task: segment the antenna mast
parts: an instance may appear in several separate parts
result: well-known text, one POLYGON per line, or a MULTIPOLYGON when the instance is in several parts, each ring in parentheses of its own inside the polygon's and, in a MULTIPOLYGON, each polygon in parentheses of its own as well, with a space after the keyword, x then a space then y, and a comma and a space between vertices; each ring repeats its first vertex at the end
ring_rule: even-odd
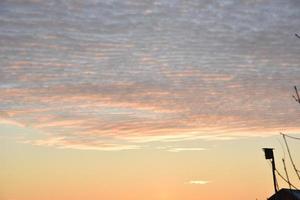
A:
POLYGON ((278 191, 277 185, 277 181, 275 171, 276 171, 275 162, 273 151, 273 148, 263 148, 265 155, 265 159, 269 160, 270 158, 272 165, 272 172, 273 176, 274 188, 276 194, 278 191))
POLYGON ((297 87, 295 85, 294 88, 295 90, 296 96, 294 94, 293 97, 294 98, 296 102, 300 103, 300 99, 297 87))

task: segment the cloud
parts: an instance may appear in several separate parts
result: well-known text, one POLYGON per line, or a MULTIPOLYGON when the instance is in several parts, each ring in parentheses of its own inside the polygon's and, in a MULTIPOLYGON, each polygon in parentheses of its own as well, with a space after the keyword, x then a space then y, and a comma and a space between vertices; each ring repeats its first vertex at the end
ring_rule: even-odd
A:
POLYGON ((205 148, 189 147, 176 147, 178 148, 173 148, 167 149, 167 151, 177 153, 177 152, 188 151, 199 151, 208 150, 205 148))
POLYGON ((1 9, 0 18, 1 27, 0 50, 3 57, 0 62, 0 110, 7 114, 1 115, 2 123, 30 127, 45 133, 38 144, 49 145, 45 140, 60 147, 69 147, 70 140, 76 144, 72 144, 72 148, 96 148, 103 142, 109 144, 140 146, 152 142, 179 142, 195 140, 230 140, 244 137, 274 134, 283 129, 300 131, 300 120, 295 103, 291 97, 293 86, 299 84, 299 55, 300 45, 295 44, 294 32, 298 32, 300 12, 294 1, 256 1, 248 0, 237 2, 232 0, 202 1, 193 0, 189 1, 168 2, 160 0, 156 2, 144 1, 138 4, 131 0, 126 0, 122 3, 114 1, 97 2, 88 0, 84 1, 25 1, 14 0, 0 2, 1 9), (57 137, 63 137, 63 140, 52 140, 57 137), (93 140, 99 143, 95 147, 93 140))
POLYGON ((186 183, 186 184, 197 185, 204 185, 210 183, 211 183, 211 181, 199 180, 191 180, 187 182, 186 183))
POLYGON ((25 127, 23 124, 19 123, 16 121, 0 117, 0 124, 10 125, 20 127, 25 127))
POLYGON ((92 150, 111 151, 132 150, 140 149, 139 145, 121 144, 106 143, 102 141, 96 141, 94 140, 89 142, 83 141, 69 140, 68 138, 62 137, 52 137, 50 138, 44 139, 20 140, 21 143, 30 144, 38 146, 41 146, 54 147, 62 149, 69 149, 88 150, 92 150))

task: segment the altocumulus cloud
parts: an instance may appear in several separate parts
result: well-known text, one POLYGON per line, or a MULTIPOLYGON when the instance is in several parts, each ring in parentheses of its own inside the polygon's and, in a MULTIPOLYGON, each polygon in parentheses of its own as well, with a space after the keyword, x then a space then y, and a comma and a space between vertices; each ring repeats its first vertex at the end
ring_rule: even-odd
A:
MULTIPOLYGON (((137 2, 133 0, 116 1, 112 0, 102 1, 92 0, 80 1, 56 0, 40 1, 28 1, 13 0, 0 2, 0 50, 1 54, 0 65, 0 115, 2 123, 33 128, 45 134, 35 141, 25 137, 26 142, 38 145, 46 145, 60 148, 101 149, 115 150, 143 148, 144 144, 155 141, 176 142, 191 140, 223 140, 252 135, 269 135, 281 129, 300 130, 298 112, 291 98, 292 86, 299 84, 300 68, 300 45, 296 44, 293 34, 300 31, 300 9, 299 2, 294 0, 283 1, 279 0, 267 1, 246 0, 242 1, 227 0, 205 1, 143 1, 137 2)), ((188 151, 183 149, 176 151, 188 151)))

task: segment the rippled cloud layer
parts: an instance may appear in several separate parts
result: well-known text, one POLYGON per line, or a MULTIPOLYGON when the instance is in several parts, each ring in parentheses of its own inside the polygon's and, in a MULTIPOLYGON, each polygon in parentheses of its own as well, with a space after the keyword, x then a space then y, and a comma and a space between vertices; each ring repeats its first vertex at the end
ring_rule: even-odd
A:
POLYGON ((33 141, 25 138, 23 142, 66 148, 118 150, 142 148, 145 143, 156 141, 182 141, 200 139, 231 139, 239 136, 264 135, 284 130, 299 130, 299 108, 291 97, 294 85, 300 84, 300 40, 293 36, 296 32, 300 33, 300 4, 295 0, 282 1, 234 0, 196 1, 137 1, 133 0, 119 1, 111 0, 105 1, 89 0, 85 1, 53 0, 7 0, 0 2, 0 93, 0 119, 5 123, 37 129, 45 133, 42 138, 33 141))

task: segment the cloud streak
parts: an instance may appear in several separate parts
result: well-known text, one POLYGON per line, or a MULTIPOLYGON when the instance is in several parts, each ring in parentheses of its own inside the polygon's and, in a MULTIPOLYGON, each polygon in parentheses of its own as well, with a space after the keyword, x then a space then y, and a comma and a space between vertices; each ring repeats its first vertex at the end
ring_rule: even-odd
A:
POLYGON ((179 147, 175 148, 171 148, 167 150, 167 151, 176 153, 186 151, 202 151, 206 150, 205 148, 191 147, 179 147))
POLYGON ((81 140, 82 141, 73 140, 73 141, 63 137, 50 137, 52 138, 42 139, 24 140, 20 140, 20 142, 26 144, 30 144, 38 146, 54 147, 62 149, 68 149, 87 150, 91 150, 112 151, 133 150, 140 149, 140 146, 136 145, 116 144, 109 143, 101 141, 96 141, 94 140, 89 142, 81 140))
POLYGON ((186 184, 195 185, 204 185, 209 183, 212 181, 198 180, 193 180, 186 182, 186 184))

